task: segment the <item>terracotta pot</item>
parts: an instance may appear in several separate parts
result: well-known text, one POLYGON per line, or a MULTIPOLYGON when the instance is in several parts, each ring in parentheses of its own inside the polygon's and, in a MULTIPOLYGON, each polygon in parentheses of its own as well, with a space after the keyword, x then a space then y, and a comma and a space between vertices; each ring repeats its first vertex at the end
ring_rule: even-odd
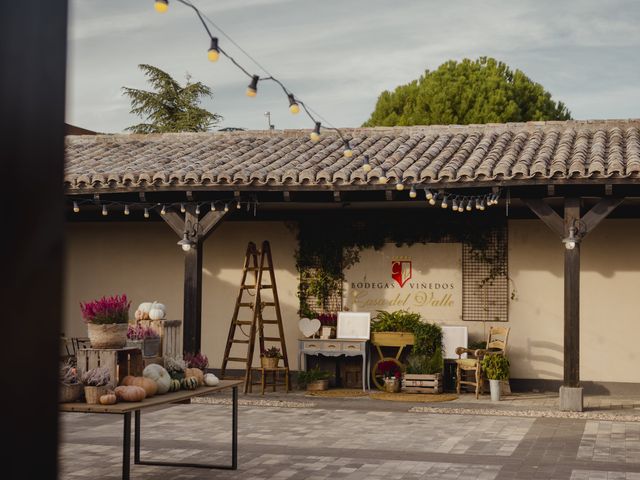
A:
POLYGON ((277 368, 279 362, 279 358, 265 357, 261 357, 261 364, 262 368, 277 368))
POLYGON ((88 323, 88 335, 92 348, 99 349, 117 349, 125 347, 127 342, 128 323, 118 324, 96 324, 88 323))

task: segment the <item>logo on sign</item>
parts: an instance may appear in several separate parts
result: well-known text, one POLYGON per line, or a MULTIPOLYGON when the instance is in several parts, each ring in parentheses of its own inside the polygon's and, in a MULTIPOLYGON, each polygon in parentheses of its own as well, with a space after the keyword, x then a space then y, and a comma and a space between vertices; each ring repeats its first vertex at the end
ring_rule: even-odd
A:
POLYGON ((391 271, 391 275, 392 279, 396 281, 402 288, 408 280, 412 278, 412 264, 411 260, 407 259, 396 259, 392 260, 391 271))

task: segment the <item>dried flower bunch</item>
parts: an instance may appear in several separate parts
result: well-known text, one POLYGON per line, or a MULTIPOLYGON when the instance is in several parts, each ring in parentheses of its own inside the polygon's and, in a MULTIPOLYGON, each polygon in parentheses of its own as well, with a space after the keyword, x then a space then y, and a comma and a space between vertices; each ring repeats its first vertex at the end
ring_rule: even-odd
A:
POLYGON ((194 354, 189 352, 184 354, 184 359, 186 363, 188 368, 196 368, 200 369, 204 371, 208 367, 209 363, 207 356, 201 353, 194 354))
POLYGON ((68 385, 77 384, 78 382, 77 370, 72 360, 69 359, 65 363, 60 364, 59 376, 59 382, 68 385))
POLYGON ((98 367, 87 371, 82 377, 82 383, 87 386, 104 386, 108 384, 111 380, 110 376, 110 372, 108 368, 98 367))
POLYGON ((187 367, 186 363, 183 359, 179 358, 169 357, 165 357, 165 369, 170 373, 184 372, 187 367))
POLYGON ((280 353, 280 348, 274 346, 269 348, 262 351, 261 356, 267 358, 282 358, 281 351, 280 353))
POLYGON ((159 334, 151 327, 149 327, 139 324, 134 325, 130 324, 128 328, 127 334, 127 338, 131 340, 143 340, 147 338, 158 338, 159 334))
POLYGON ((128 315, 131 302, 127 298, 124 294, 120 296, 103 297, 100 299, 80 304, 83 318, 86 323, 99 324, 119 324, 128 323, 128 315))

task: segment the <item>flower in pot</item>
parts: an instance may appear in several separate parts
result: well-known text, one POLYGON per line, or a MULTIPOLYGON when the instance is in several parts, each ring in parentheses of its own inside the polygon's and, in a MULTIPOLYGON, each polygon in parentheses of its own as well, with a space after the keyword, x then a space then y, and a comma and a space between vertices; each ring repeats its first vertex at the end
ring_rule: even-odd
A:
POLYGON ((121 348, 126 346, 128 326, 128 317, 130 302, 125 295, 120 296, 116 295, 80 304, 83 318, 88 327, 88 336, 90 340, 92 348, 102 349, 111 348, 121 348))
POLYGON ((205 371, 209 364, 209 361, 206 355, 199 353, 194 354, 189 352, 184 354, 184 359, 186 363, 188 368, 197 368, 203 371, 205 371))
POLYGON ((337 323, 337 314, 333 313, 323 313, 318 315, 318 319, 321 325, 321 338, 326 339, 335 338, 336 329, 337 323))
POLYGON ((329 378, 331 375, 329 372, 321 370, 317 367, 306 371, 299 372, 297 380, 298 384, 301 388, 306 388, 307 391, 320 391, 328 389, 329 378))
POLYGON ((140 324, 129 324, 127 334, 127 345, 141 349, 145 357, 155 357, 160 355, 160 351, 161 341, 160 336, 152 327, 148 327, 140 324))
POLYGON ((59 392, 59 402, 71 402, 79 400, 82 397, 83 387, 79 381, 77 373, 77 369, 72 360, 67 360, 66 362, 60 365, 59 376, 60 389, 59 392))
POLYGON ((396 362, 390 360, 386 361, 381 361, 378 365, 377 370, 378 374, 382 376, 384 381, 384 390, 391 393, 397 393, 400 391, 401 383, 402 371, 396 362))
POLYGON ((261 356, 261 362, 262 368, 277 368, 279 361, 279 359, 283 357, 281 356, 280 348, 273 346, 269 348, 262 351, 261 356))
POLYGON ((98 367, 87 371, 83 374, 82 379, 86 401, 89 404, 98 404, 101 396, 107 393, 108 389, 108 385, 111 381, 111 377, 109 369, 104 367, 98 367))
POLYGON ((486 354, 481 362, 482 369, 489 380, 491 396, 492 401, 500 401, 500 382, 509 379, 509 370, 510 364, 507 358, 501 354, 486 354))

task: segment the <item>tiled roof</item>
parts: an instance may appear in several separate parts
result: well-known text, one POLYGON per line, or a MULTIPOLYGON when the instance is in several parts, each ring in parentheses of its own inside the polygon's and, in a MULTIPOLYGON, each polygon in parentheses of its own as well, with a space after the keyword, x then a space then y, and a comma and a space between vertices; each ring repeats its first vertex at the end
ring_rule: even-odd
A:
POLYGON ((343 131, 355 152, 352 158, 342 157, 343 145, 336 135, 327 130, 319 143, 311 143, 307 131, 297 131, 163 134, 159 135, 106 135, 66 137, 65 187, 69 190, 116 190, 123 187, 136 189, 172 187, 179 188, 218 186, 259 188, 266 185, 314 188, 358 186, 363 189, 378 184, 381 168, 385 170, 391 186, 397 181, 428 185, 471 184, 478 185, 552 182, 556 180, 584 183, 593 179, 637 179, 640 175, 640 120, 536 122, 512 124, 347 129, 343 131), (368 154, 374 167, 367 175, 361 167, 364 154, 368 154))

